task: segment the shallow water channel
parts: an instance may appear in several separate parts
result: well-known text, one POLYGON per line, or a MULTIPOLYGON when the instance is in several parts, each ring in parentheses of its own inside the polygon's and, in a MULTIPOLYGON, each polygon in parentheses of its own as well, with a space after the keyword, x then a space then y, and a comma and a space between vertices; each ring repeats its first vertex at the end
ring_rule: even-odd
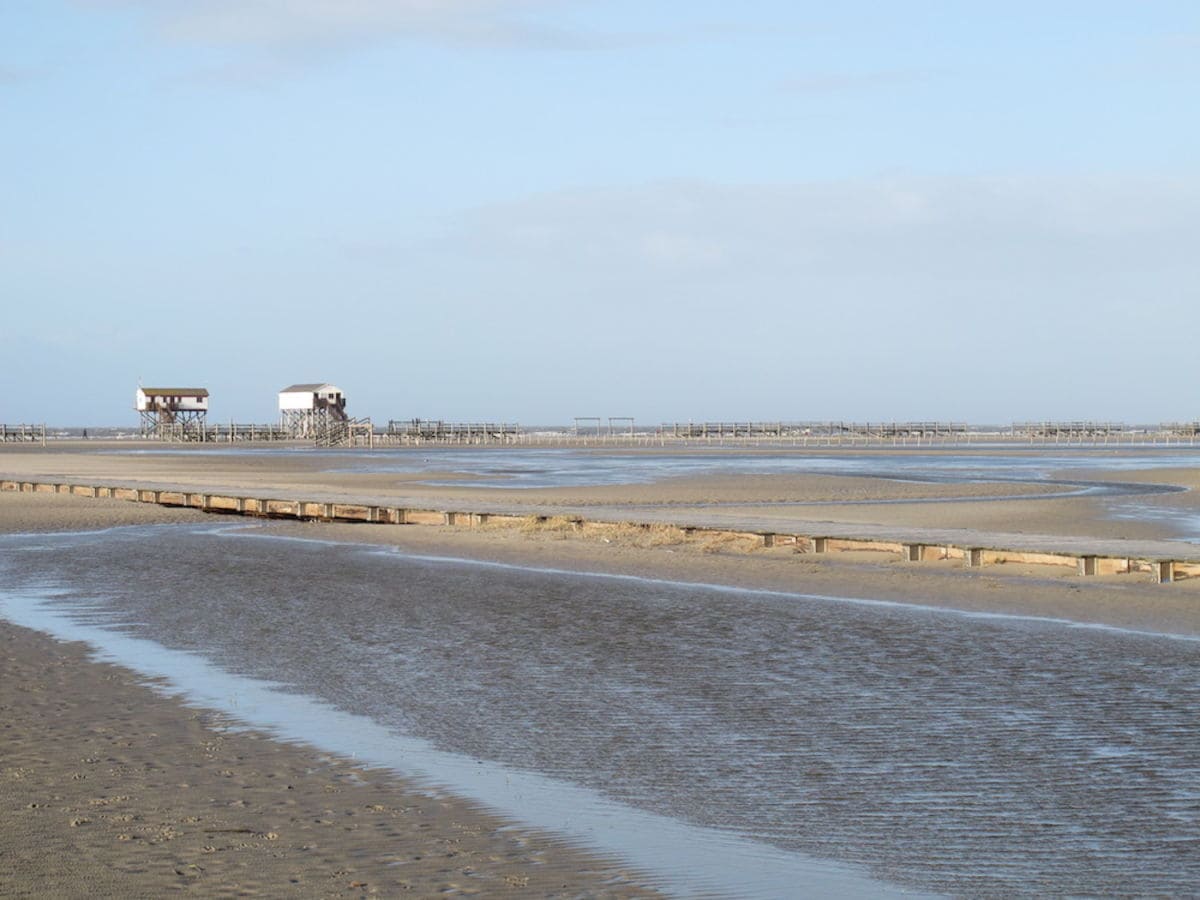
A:
POLYGON ((267 528, 161 526, 72 535, 0 537, 0 615, 68 637, 85 637, 120 660, 169 677, 200 702, 231 707, 249 722, 414 774, 633 861, 676 892, 778 896, 783 887, 806 883, 813 893, 883 893, 885 883, 918 891, 979 896, 1067 894, 1186 895, 1200 893, 1200 641, 1048 621, 407 556, 390 549, 273 538, 267 528))
POLYGON ((997 482, 1061 483, 1070 490, 1090 485, 1089 476, 1099 472, 1132 472, 1162 468, 1193 467, 1200 463, 1200 448, 1170 447, 1138 447, 1119 450, 1015 447, 1001 453, 986 445, 929 451, 881 448, 819 451, 781 448, 748 450, 735 447, 702 448, 691 451, 505 447, 459 449, 443 447, 366 449, 271 448, 228 446, 165 446, 152 449, 123 449, 106 453, 131 456, 172 454, 185 456, 297 458, 317 461, 323 471, 342 473, 428 475, 426 483, 470 487, 525 489, 652 483, 678 477, 799 474, 870 477, 940 483, 997 482), (1063 482, 1055 480, 1062 473, 1070 473, 1063 482), (444 482, 447 472, 456 476, 444 482))

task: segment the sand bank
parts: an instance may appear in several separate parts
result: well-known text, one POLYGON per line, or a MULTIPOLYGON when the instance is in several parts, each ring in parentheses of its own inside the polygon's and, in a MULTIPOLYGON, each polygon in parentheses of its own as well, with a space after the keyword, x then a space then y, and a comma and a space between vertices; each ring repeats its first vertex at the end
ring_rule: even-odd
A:
MULTIPOLYGON (((380 505, 464 509, 475 503, 593 513, 614 507, 633 516, 640 510, 735 517, 751 515, 777 522, 780 531, 803 531, 803 523, 820 522, 1035 533, 1117 539, 1165 539, 1177 533, 1164 519, 1113 518, 1104 500, 1085 495, 1062 496, 1064 487, 1045 483, 1005 481, 960 484, 896 480, 892 478, 802 473, 732 476, 717 474, 660 480, 654 483, 514 490, 454 484, 472 477, 449 468, 438 472, 438 451, 428 450, 430 471, 373 473, 336 470, 346 459, 306 452, 258 454, 199 451, 150 444, 132 454, 128 445, 117 444, 100 453, 91 441, 43 449, 0 445, 0 476, 30 480, 71 480, 277 496, 370 497, 380 505)), ((1200 512, 1195 469, 1129 473, 1118 466, 1120 454, 1106 453, 1115 461, 1112 471, 1088 469, 1088 480, 1176 484, 1190 489, 1186 492, 1138 498, 1159 511, 1200 512)), ((1066 478, 1081 478, 1080 471, 1060 472, 1066 478)), ((503 448, 483 452, 502 455, 503 448)), ((828 450, 813 455, 830 457, 828 450)), ((858 456, 880 455, 861 451, 858 456)))
POLYGON ((204 514, 197 511, 164 507, 153 504, 136 503, 104 498, 88 498, 88 503, 80 503, 81 498, 67 495, 3 493, 0 497, 0 533, 32 533, 93 530, 118 526, 172 523, 184 521, 202 521, 204 514))

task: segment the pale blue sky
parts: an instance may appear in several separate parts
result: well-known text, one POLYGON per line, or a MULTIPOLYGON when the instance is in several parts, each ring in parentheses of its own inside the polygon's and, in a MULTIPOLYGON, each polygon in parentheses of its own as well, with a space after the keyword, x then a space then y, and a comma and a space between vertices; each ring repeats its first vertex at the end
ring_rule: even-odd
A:
POLYGON ((950 419, 983 422, 1083 417, 1144 421, 1200 418, 1194 341, 1200 327, 1200 5, 1190 2, 660 2, 554 0, 0 0, 0 301, 3 307, 0 420, 100 425, 130 423, 136 382, 208 386, 217 420, 266 421, 275 417, 275 391, 291 382, 328 380, 346 389, 354 415, 556 423, 578 416, 634 415, 641 423, 694 419, 950 419))

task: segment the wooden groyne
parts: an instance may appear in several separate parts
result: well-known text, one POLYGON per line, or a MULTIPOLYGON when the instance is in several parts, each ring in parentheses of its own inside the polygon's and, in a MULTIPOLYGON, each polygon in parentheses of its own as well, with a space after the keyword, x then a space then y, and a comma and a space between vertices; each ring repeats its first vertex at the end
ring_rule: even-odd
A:
POLYGON ((708 541, 733 537, 750 539, 763 548, 788 546, 798 553, 825 554, 853 551, 890 552, 909 564, 950 559, 972 569, 1003 563, 1068 566, 1081 576, 1146 573, 1159 584, 1200 575, 1200 546, 1171 541, 1129 541, 1043 535, 982 533, 972 531, 819 523, 795 523, 805 530, 781 528, 780 523, 742 518, 719 520, 711 514, 681 512, 646 516, 635 522, 615 509, 586 516, 554 509, 479 508, 474 510, 381 504, 357 498, 337 500, 253 495, 145 486, 14 480, 0 480, 0 492, 65 494, 85 498, 105 498, 201 510, 208 513, 312 521, 471 527, 543 525, 554 522, 576 531, 605 533, 621 527, 638 529, 671 528, 677 530, 683 540, 708 541))

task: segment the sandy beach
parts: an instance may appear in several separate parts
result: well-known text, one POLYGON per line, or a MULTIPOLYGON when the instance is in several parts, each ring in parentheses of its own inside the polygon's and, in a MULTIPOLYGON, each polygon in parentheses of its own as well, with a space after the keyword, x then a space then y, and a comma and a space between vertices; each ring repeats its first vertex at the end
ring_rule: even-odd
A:
MULTIPOLYGON (((456 797, 431 795, 418 787, 308 747, 282 744, 260 734, 229 730, 222 717, 189 707, 118 667, 92 660, 85 648, 7 624, 1 625, 3 749, 0 765, 0 892, 7 896, 156 896, 180 890, 205 895, 431 895, 444 892, 520 896, 642 896, 653 892, 644 878, 550 837, 523 830, 456 797)), ((277 533, 392 546, 418 553, 585 571, 1063 619, 1150 631, 1200 635, 1199 578, 1164 587, 1123 575, 1084 580, 1060 567, 1006 565, 971 571, 949 560, 909 567, 882 553, 844 553, 816 559, 785 547, 765 548, 731 542, 704 546, 678 540, 666 529, 587 538, 552 523, 528 528, 470 528, 280 522, 250 525, 277 533)), ((650 484, 512 491, 426 485, 429 476, 328 473, 317 460, 151 453, 135 456, 3 449, 0 472, 9 477, 87 479, 294 491, 307 488, 425 499, 475 499, 579 508, 591 504, 697 508, 713 503, 837 521, 916 524, 931 522, 984 529, 1017 521, 1031 531, 1104 537, 1165 537, 1169 533, 1159 522, 1107 520, 1090 497, 1030 498, 1050 490, 1032 484, 934 484, 816 475, 691 478, 650 484)), ((0 494, 0 530, 6 533, 80 530, 209 520, 203 512, 112 500, 53 495, 0 494)), ((1105 473, 1100 478, 1182 485, 1190 491, 1168 497, 1180 509, 1196 508, 1196 470, 1105 473)))

